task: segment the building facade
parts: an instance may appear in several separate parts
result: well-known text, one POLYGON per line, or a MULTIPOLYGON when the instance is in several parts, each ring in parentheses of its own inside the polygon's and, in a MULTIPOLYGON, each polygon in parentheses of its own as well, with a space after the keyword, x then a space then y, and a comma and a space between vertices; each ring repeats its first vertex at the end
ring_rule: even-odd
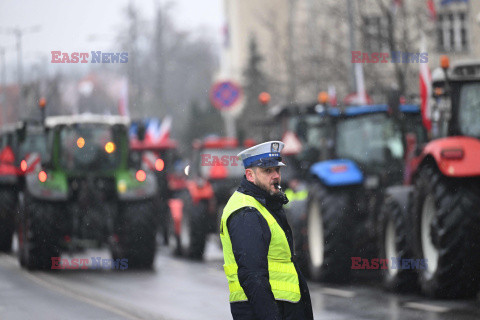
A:
MULTIPOLYGON (((429 6, 430 1, 404 0, 400 1, 386 0, 379 1, 367 0, 352 1, 352 37, 349 31, 348 1, 324 0, 224 0, 225 15, 227 24, 225 44, 222 54, 220 77, 236 80, 241 84, 245 83, 244 71, 248 67, 249 55, 249 43, 255 38, 262 61, 260 66, 268 81, 268 89, 272 96, 271 105, 315 100, 318 92, 334 87, 340 101, 347 95, 355 91, 352 68, 352 51, 359 51, 371 58, 373 53, 388 53, 387 63, 361 62, 367 92, 375 102, 384 102, 383 96, 387 88, 401 84, 407 97, 418 95, 418 73, 420 61, 416 54, 427 53, 430 70, 437 68, 440 54, 449 54, 451 61, 480 58, 480 1, 470 0, 433 0, 434 6, 429 6), (394 58, 393 50, 397 55, 412 54, 405 59, 394 58), (422 47, 422 38, 427 39, 422 47)), ((239 116, 245 106, 241 106, 236 111, 239 116)))

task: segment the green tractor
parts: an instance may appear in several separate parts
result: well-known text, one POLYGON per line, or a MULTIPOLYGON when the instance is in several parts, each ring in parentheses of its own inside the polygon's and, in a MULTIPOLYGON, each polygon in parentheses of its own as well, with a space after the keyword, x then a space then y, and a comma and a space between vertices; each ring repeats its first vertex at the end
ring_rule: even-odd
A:
POLYGON ((157 187, 152 172, 142 166, 141 158, 130 152, 128 132, 129 119, 121 116, 81 115, 49 117, 45 122, 45 129, 47 140, 47 154, 39 161, 33 162, 30 168, 27 163, 23 196, 20 199, 18 223, 19 251, 20 264, 29 269, 51 269, 53 259, 65 251, 73 251, 90 247, 109 245, 113 259, 128 259, 128 267, 148 268, 152 267, 156 250, 155 239, 156 229, 153 202, 157 187))

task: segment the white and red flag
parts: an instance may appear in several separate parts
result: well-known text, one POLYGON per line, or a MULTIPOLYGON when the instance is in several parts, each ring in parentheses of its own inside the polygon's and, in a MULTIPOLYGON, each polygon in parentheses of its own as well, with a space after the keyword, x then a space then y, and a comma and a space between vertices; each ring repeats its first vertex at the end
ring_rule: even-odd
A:
MULTIPOLYGON (((420 84, 421 110, 423 123, 426 129, 430 131, 432 126, 431 121, 431 107, 432 87, 432 83, 431 74, 427 63, 419 63, 420 68, 419 72, 420 84)), ((420 52, 426 52, 426 40, 424 35, 422 33, 420 48, 420 52)))

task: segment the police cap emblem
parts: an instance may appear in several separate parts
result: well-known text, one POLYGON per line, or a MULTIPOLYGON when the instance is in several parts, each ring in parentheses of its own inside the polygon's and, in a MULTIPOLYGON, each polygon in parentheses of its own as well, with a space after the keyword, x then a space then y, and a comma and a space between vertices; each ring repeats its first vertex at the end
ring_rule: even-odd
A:
POLYGON ((271 144, 271 152, 278 152, 279 150, 279 143, 275 142, 271 144))

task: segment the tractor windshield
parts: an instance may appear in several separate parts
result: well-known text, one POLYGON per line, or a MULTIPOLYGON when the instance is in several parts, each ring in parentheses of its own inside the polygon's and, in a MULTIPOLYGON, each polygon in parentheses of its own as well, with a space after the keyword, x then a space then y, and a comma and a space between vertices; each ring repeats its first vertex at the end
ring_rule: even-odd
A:
POLYGON ((460 92, 459 124, 461 133, 467 136, 480 137, 480 83, 470 83, 462 86, 460 92))
POLYGON ((351 159, 368 168, 373 168, 390 166, 393 164, 400 164, 404 153, 401 132, 394 123, 393 119, 382 113, 383 114, 371 114, 363 116, 344 119, 339 121, 337 129, 336 153, 338 157, 343 158, 351 159))
POLYGON ((45 135, 40 133, 36 133, 34 134, 28 134, 25 139, 21 144, 19 148, 19 159, 24 159, 28 154, 33 153, 38 153, 41 159, 47 159, 46 139, 45 135))
POLYGON ((62 127, 60 134, 61 143, 60 156, 60 160, 61 166, 67 170, 76 171, 81 171, 90 170, 95 171, 113 169, 120 164, 120 153, 118 149, 118 142, 113 135, 111 126, 99 124, 75 124, 77 125, 62 127))
POLYGON ((303 115, 304 116, 295 117, 290 120, 289 127, 291 131, 295 132, 302 142, 305 147, 319 148, 324 148, 328 137, 329 129, 327 125, 326 117, 319 115, 313 114, 303 115))

